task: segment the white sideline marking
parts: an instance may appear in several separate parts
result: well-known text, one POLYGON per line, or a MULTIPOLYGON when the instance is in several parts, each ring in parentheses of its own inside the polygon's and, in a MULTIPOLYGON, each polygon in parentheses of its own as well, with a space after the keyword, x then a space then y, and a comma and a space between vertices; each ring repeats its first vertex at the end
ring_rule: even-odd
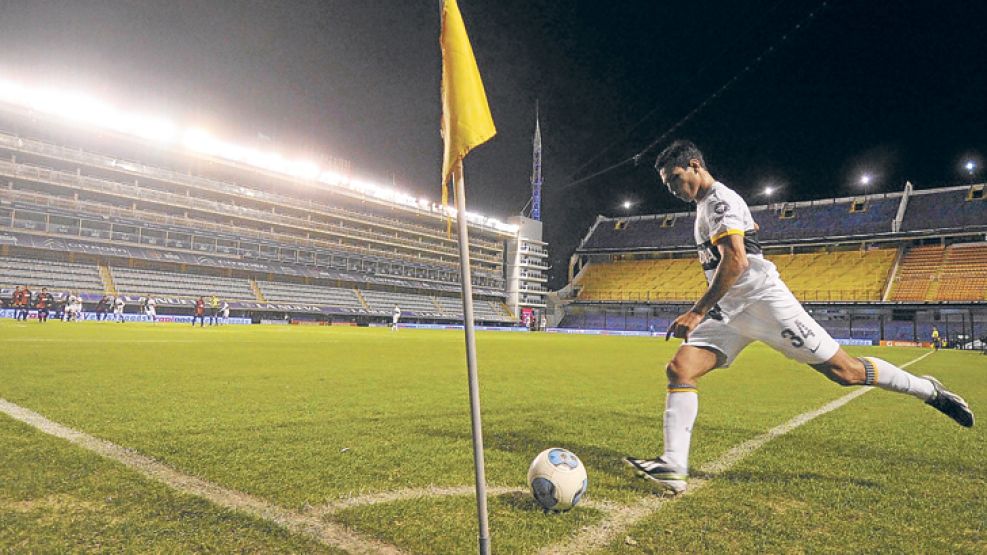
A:
POLYGON ((116 461, 178 491, 206 499, 222 507, 239 511, 274 523, 290 531, 308 536, 324 544, 354 553, 401 553, 398 548, 375 539, 364 537, 343 526, 324 522, 321 518, 308 514, 301 514, 279 507, 261 499, 239 491, 228 489, 193 476, 184 474, 149 457, 107 441, 54 422, 37 413, 0 398, 0 411, 47 434, 66 440, 106 458, 116 461))
MULTIPOLYGON (((872 387, 862 387, 819 408, 796 416, 788 421, 732 448, 718 458, 699 468, 699 473, 710 477, 704 478, 691 478, 688 482, 688 490, 679 496, 648 497, 638 502, 620 508, 613 512, 610 519, 594 526, 586 527, 566 544, 559 544, 545 548, 539 553, 546 554, 562 554, 581 553, 606 547, 621 534, 646 517, 659 510, 671 501, 699 491, 718 475, 730 469, 768 442, 795 429, 820 416, 837 409, 872 390, 872 387)), ((905 368, 931 355, 935 351, 931 351, 899 367, 905 368)))

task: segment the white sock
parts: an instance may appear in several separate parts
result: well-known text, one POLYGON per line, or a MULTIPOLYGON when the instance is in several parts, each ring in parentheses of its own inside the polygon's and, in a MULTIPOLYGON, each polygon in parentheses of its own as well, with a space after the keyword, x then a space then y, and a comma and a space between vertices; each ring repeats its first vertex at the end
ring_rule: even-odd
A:
POLYGON ((664 416, 664 460, 687 469, 693 424, 698 413, 698 394, 695 386, 669 385, 664 416))
POLYGON ((863 357, 859 359, 864 363, 868 381, 867 385, 874 385, 885 390, 910 394, 924 401, 930 399, 935 393, 934 387, 929 380, 915 376, 904 370, 882 359, 870 357, 863 357))

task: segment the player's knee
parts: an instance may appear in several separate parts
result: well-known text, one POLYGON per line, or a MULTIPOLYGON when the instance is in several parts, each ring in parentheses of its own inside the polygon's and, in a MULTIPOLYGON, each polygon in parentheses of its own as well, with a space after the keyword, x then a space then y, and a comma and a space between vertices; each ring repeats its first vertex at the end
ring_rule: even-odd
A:
POLYGON ((695 378, 695 372, 691 372, 688 366, 677 359, 673 359, 666 367, 666 373, 669 383, 674 384, 683 384, 692 383, 695 378))

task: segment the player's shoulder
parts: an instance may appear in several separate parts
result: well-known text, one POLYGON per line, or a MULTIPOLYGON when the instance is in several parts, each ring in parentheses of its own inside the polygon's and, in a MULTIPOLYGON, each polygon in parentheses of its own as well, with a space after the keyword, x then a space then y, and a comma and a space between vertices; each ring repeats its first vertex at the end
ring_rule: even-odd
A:
POLYGON ((741 206, 747 206, 746 201, 737 192, 720 182, 715 182, 710 191, 702 201, 708 208, 717 213, 721 213, 730 208, 741 206))

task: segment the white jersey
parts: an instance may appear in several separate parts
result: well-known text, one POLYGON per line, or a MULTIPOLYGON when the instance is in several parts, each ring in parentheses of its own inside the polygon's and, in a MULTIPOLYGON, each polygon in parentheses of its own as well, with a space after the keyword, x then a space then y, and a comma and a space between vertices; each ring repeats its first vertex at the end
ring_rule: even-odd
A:
POLYGON ((156 307, 156 301, 152 298, 148 298, 146 302, 146 307, 150 310, 154 310, 156 307))
POLYGON ((120 312, 124 311, 123 310, 125 305, 125 301, 121 298, 118 297, 115 301, 114 303, 114 307, 115 311, 120 312))
POLYGON ((748 268, 717 304, 725 321, 742 311, 748 304, 759 300, 776 287, 787 289, 781 280, 774 264, 764 258, 757 237, 756 225, 746 203, 738 194, 721 183, 716 181, 704 198, 698 201, 694 235, 699 253, 700 261, 708 282, 712 283, 721 256, 715 244, 729 235, 739 235, 743 238, 749 264, 748 268))

